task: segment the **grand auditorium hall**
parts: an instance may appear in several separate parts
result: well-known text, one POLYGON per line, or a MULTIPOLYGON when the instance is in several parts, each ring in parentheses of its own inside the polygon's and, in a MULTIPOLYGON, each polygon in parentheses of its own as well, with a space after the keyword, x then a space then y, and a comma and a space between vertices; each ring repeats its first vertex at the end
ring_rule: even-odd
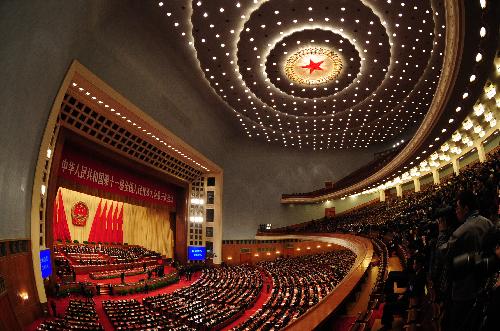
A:
POLYGON ((500 0, 0 0, 0 331, 197 331, 311 330, 338 331, 421 330, 440 331, 500 330, 500 0))

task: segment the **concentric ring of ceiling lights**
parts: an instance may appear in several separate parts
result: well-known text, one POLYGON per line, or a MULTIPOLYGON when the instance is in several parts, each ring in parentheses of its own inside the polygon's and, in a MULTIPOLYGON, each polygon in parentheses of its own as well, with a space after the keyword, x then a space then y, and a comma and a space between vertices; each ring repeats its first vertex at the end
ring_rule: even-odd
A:
MULTIPOLYGON (((234 111, 243 131, 251 138, 257 137, 289 147, 320 149, 363 147, 383 142, 416 129, 424 117, 433 98, 441 70, 445 28, 443 2, 436 0, 420 1, 416 3, 396 1, 353 0, 335 4, 328 0, 288 1, 285 7, 280 0, 247 0, 234 3, 221 0, 192 1, 192 40, 201 69, 212 88, 234 111), (294 53, 313 48, 332 50, 342 59, 342 68, 337 77, 331 76, 320 84, 299 84, 299 80, 286 76, 285 63, 294 53)), ((175 2, 167 2, 164 6, 168 12, 174 12, 175 2)), ((179 23, 179 30, 186 28, 179 23)))
POLYGON ((285 63, 284 68, 285 74, 291 81, 301 85, 309 86, 310 85, 320 85, 333 81, 340 73, 343 66, 343 62, 339 55, 330 49, 322 47, 314 47, 300 50, 292 54, 285 63))

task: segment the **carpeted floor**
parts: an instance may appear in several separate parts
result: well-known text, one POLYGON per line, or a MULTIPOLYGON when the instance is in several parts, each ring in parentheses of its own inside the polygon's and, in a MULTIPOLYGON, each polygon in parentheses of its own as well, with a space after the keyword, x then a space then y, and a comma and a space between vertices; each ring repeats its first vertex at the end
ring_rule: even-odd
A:
MULTIPOLYGON (((194 273, 190 281, 188 281, 183 278, 178 283, 167 286, 167 287, 146 293, 139 293, 131 295, 122 296, 116 295, 112 296, 106 295, 100 295, 93 298, 96 307, 96 311, 99 317, 100 322, 106 331, 113 331, 114 329, 111 324, 105 313, 102 305, 102 301, 109 300, 131 299, 135 299, 141 302, 144 297, 157 295, 158 294, 170 293, 180 288, 190 285, 201 276, 201 272, 194 273)), ((49 301, 54 300, 56 303, 56 310, 58 315, 62 317, 71 299, 78 299, 85 300, 84 296, 76 295, 72 295, 65 298, 48 298, 49 301)), ((27 331, 35 331, 38 326, 47 318, 37 320, 26 328, 24 329, 27 331)), ((143 275, 126 277, 126 282, 132 282, 133 279, 140 276, 145 277, 143 275)), ((118 283, 120 280, 118 277, 118 283)), ((54 318, 52 317, 48 319, 54 318)))
POLYGON ((334 331, 345 331, 350 330, 352 326, 356 320, 357 316, 342 316, 337 319, 333 322, 332 329, 334 331))
POLYGON ((273 286, 272 277, 267 277, 264 273, 262 274, 264 282, 261 292, 258 297, 253 306, 245 311, 242 316, 226 327, 222 329, 224 331, 229 330, 234 327, 246 320, 253 315, 256 311, 262 307, 269 297, 271 293, 273 286), (267 287, 268 283, 270 286, 269 294, 267 291, 267 287))

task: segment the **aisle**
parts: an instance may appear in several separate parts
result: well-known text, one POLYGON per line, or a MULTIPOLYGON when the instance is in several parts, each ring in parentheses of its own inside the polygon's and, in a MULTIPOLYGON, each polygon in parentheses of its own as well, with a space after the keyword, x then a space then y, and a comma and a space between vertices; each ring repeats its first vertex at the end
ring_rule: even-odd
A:
POLYGON ((243 322, 248 319, 259 309, 265 304, 270 295, 272 291, 273 285, 272 277, 268 277, 262 274, 264 280, 262 288, 260 293, 258 297, 253 306, 248 309, 236 320, 227 326, 222 329, 224 331, 229 330, 243 322), (267 283, 270 287, 269 293, 267 293, 267 283))
MULTIPOLYGON (((388 258, 388 272, 393 271, 404 271, 402 266, 401 261, 396 255, 394 255, 388 258)), ((376 331, 382 327, 381 323, 381 319, 383 311, 383 304, 381 304, 377 312, 372 317, 373 324, 371 330, 376 331)), ((396 331, 403 330, 404 322, 399 316, 395 316, 394 320, 393 325, 392 331, 396 331)), ((394 283, 394 293, 403 293, 405 290, 405 288, 398 288, 394 283)))
POLYGON ((368 271, 368 275, 366 279, 363 283, 356 299, 346 305, 346 312, 344 315, 340 316, 334 320, 331 326, 332 330, 341 331, 350 330, 352 326, 361 312, 366 311, 368 304, 370 295, 372 291, 376 281, 377 275, 379 268, 378 266, 372 266, 368 271))

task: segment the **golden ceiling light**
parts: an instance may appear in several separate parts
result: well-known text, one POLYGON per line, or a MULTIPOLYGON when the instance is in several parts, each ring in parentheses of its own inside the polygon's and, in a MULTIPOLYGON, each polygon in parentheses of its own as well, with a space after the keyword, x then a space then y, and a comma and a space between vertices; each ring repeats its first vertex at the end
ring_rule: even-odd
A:
POLYGON ((478 104, 473 107, 474 111, 474 114, 477 116, 479 116, 483 114, 485 110, 484 104, 480 103, 478 104))
POLYGON ((20 293, 18 294, 20 298, 24 301, 27 301, 29 298, 29 296, 27 292, 25 291, 20 291, 22 292, 18 292, 20 293))
POLYGON ((486 87, 485 89, 485 93, 487 98, 490 99, 494 97, 496 93, 496 88, 494 84, 490 82, 486 87))
POLYGON ((342 60, 338 54, 332 50, 324 47, 313 47, 300 50, 292 54, 286 61, 284 68, 286 76, 293 82, 302 85, 319 85, 331 82, 333 80, 338 77, 342 70, 343 65, 342 60))
POLYGON ((460 141, 462 136, 461 135, 458 131, 456 132, 452 135, 452 139, 455 143, 456 142, 460 141))

